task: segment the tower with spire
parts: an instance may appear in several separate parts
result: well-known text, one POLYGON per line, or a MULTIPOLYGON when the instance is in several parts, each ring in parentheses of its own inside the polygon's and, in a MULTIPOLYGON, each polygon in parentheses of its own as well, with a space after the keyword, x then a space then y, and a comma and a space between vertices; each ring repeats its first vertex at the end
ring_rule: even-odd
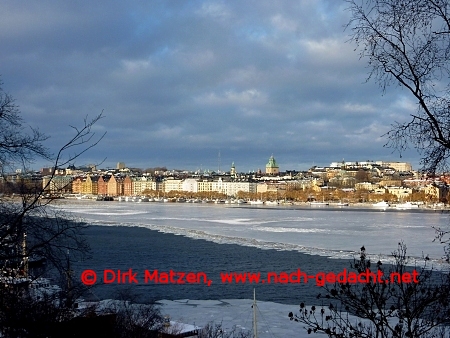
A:
POLYGON ((236 178, 236 171, 235 164, 233 161, 230 169, 230 175, 232 178, 236 178))

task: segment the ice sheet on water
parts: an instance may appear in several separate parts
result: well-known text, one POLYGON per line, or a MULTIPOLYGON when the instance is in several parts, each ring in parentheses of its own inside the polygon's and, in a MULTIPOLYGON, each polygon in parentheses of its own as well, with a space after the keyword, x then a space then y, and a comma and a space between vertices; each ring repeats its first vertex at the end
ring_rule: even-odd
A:
POLYGON ((134 215, 145 214, 149 213, 147 211, 127 210, 121 210, 111 209, 108 211, 105 210, 105 208, 75 208, 71 207, 73 208, 65 208, 67 212, 68 211, 75 214, 86 214, 104 216, 125 216, 134 215))
POLYGON ((257 209, 226 207, 212 207, 194 204, 126 203, 104 203, 100 206, 93 201, 90 205, 66 205, 66 210, 84 218, 89 223, 101 225, 138 226, 162 232, 221 243, 228 243, 256 247, 263 249, 290 250, 336 258, 350 258, 358 255, 359 247, 364 245, 370 254, 383 261, 389 261, 391 254, 397 247, 398 241, 403 241, 407 246, 409 255, 418 259, 423 255, 428 255, 434 263, 438 263, 443 254, 443 247, 433 242, 434 236, 433 226, 444 227, 448 226, 448 215, 429 213, 390 212, 386 213, 347 210, 343 211, 276 209, 257 209))
POLYGON ((308 228, 304 228, 284 227, 259 227, 258 229, 259 231, 274 232, 280 232, 284 233, 288 232, 307 233, 321 233, 330 234, 345 233, 345 230, 333 229, 308 228))

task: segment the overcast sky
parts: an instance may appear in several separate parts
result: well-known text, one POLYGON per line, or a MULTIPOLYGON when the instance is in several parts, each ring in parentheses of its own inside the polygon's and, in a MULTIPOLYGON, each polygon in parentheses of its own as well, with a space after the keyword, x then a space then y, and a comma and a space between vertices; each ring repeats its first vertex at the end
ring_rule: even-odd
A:
MULTIPOLYGON (((412 151, 401 158, 397 152, 383 147, 387 140, 383 135, 394 121, 402 121, 416 109, 415 102, 399 87, 390 87, 384 95, 375 82, 367 82, 367 60, 360 60, 354 45, 348 41, 350 31, 343 28, 350 18, 345 2, 336 0, 236 1, 133 1, 60 1, 1 0, 0 5, 0 72, 4 90, 15 98, 28 124, 39 129, 51 137, 47 144, 53 152, 70 137, 70 125, 80 126, 86 116, 93 117, 103 111, 105 117, 94 126, 97 133, 108 132, 100 144, 76 161, 76 165, 99 162, 106 157, 103 167, 115 167, 119 160, 132 167, 166 166, 172 168, 217 170, 220 161, 221 170, 228 170, 233 160, 238 171, 263 169, 272 153, 282 169, 304 170, 314 165, 327 165, 333 161, 381 160, 410 161, 417 169, 418 155, 412 151)), ((43 166, 45 162, 37 161, 35 167, 43 166)))

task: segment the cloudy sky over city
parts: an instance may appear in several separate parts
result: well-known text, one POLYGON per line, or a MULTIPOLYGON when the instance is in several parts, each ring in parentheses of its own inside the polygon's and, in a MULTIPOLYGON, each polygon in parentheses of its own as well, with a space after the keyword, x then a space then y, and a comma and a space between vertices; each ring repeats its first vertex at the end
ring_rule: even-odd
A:
MULTIPOLYGON (((384 136, 394 121, 404 121, 417 107, 406 92, 395 86, 389 87, 384 94, 374 81, 365 82, 368 76, 367 59, 360 60, 356 46, 349 41, 350 30, 344 28, 350 16, 344 1, 331 0, 241 1, 102 1, 39 1, 3 0, 0 4, 0 71, 3 89, 14 97, 27 123, 50 136, 47 145, 53 152, 70 137, 70 125, 80 126, 86 116, 93 117, 103 111, 104 117, 94 126, 97 133, 108 132, 100 144, 76 161, 76 165, 100 162, 106 157, 103 167, 114 167, 119 160, 132 167, 166 166, 172 169, 193 169, 228 170, 234 160, 238 171, 262 170, 272 153, 282 169, 304 170, 314 165, 327 165, 333 161, 378 160, 409 161, 417 165, 419 156, 412 150, 401 158, 398 153, 383 147, 387 140, 384 136)), ((46 162, 38 161, 35 166, 43 166, 46 162)))

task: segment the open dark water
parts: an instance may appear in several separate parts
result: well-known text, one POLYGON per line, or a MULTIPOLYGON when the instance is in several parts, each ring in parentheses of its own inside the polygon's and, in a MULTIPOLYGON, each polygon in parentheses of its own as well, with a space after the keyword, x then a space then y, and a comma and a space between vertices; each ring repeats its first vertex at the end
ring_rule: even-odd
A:
POLYGON ((251 299, 255 285, 258 300, 289 304, 297 304, 301 302, 318 305, 317 294, 325 292, 311 278, 307 284, 221 284, 220 272, 261 272, 261 278, 265 279, 268 272, 295 272, 298 268, 312 276, 320 272, 333 272, 337 274, 349 266, 363 244, 370 254, 386 263, 400 240, 408 246, 408 254, 420 262, 422 254, 429 255, 432 263, 438 265, 443 247, 433 242, 434 234, 433 226, 443 227, 448 226, 448 215, 422 212, 382 212, 375 210, 334 209, 330 210, 283 208, 252 208, 182 203, 117 203, 92 201, 83 203, 71 202, 61 207, 72 216, 90 224, 86 233, 92 249, 92 259, 76 263, 74 276, 80 281, 82 270, 93 269, 98 275, 96 286, 91 291, 99 298, 118 298, 118 292, 126 291, 135 294, 141 302, 164 299, 174 300, 181 299, 205 300, 230 299, 251 299), (160 271, 205 272, 213 284, 209 286, 202 284, 192 284, 180 285, 144 283, 144 271, 160 271), (104 269, 138 272, 136 278, 139 283, 104 284, 102 279, 104 269))
POLYGON ((349 267, 361 246, 365 246, 372 259, 381 259, 385 267, 392 259, 391 253, 396 250, 399 240, 406 244, 412 263, 422 261, 422 255, 429 255, 431 263, 441 267, 442 246, 433 242, 435 234, 432 227, 448 227, 448 214, 421 212, 366 210, 348 208, 342 209, 253 208, 216 205, 165 203, 145 203, 77 202, 62 204, 62 209, 73 217, 91 225, 85 231, 92 250, 90 260, 76 262, 74 278, 81 280, 82 271, 92 269, 97 273, 98 279, 96 284, 85 297, 101 299, 121 298, 120 293, 132 293, 134 302, 146 302, 166 299, 162 308, 163 313, 183 322, 204 324, 208 320, 223 322, 227 318, 229 327, 236 325, 248 327, 248 321, 243 320, 248 314, 254 287, 259 304, 267 310, 266 317, 274 320, 269 327, 277 329, 281 336, 288 337, 300 336, 298 324, 287 321, 287 313, 297 310, 300 302, 315 306, 322 304, 322 299, 317 299, 317 295, 327 293, 310 278, 308 284, 221 284, 220 272, 261 272, 261 278, 266 278, 268 272, 295 272, 298 268, 312 276, 320 272, 338 273, 349 267), (190 284, 180 285, 145 283, 144 271, 162 271, 205 272, 213 284, 209 287, 204 284, 190 284), (103 284, 103 273, 104 269, 127 271, 131 268, 139 283, 103 284))
POLYGON ((109 298, 116 298, 119 292, 132 292, 140 302, 163 299, 251 299, 256 286, 258 300, 289 304, 297 304, 303 301, 317 304, 316 296, 322 289, 316 285, 314 280, 310 280, 308 284, 221 284, 220 272, 260 272, 263 278, 268 271, 281 272, 293 272, 299 268, 311 275, 321 271, 338 273, 349 266, 351 260, 331 259, 316 255, 310 255, 292 251, 267 250, 231 244, 219 244, 199 239, 192 239, 177 235, 136 227, 106 226, 90 226, 85 233, 92 248, 92 258, 82 262, 78 262, 74 268, 76 278, 80 279, 82 270, 93 269, 98 275, 96 286, 90 291, 96 296, 102 299, 109 298), (182 271, 205 272, 212 281, 211 286, 201 284, 179 285, 144 283, 144 273, 146 269, 150 271, 157 269, 161 271, 182 271), (139 273, 136 278, 139 283, 102 284, 103 270, 108 269, 126 271, 130 268, 139 273))

